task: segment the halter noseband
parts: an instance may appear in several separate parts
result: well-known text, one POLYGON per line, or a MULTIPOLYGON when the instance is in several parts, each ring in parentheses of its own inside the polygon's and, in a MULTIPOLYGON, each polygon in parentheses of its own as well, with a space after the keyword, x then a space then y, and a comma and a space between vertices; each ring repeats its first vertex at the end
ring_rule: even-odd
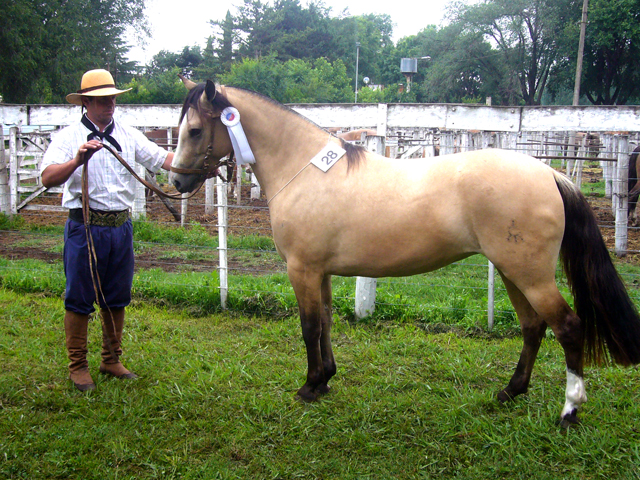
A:
POLYGON ((175 167, 171 166, 170 171, 175 173, 182 174, 192 174, 205 175, 215 168, 219 167, 224 162, 219 162, 219 164, 215 166, 210 164, 211 156, 213 149, 212 143, 210 143, 207 148, 204 158, 202 167, 200 169, 184 168, 175 167))

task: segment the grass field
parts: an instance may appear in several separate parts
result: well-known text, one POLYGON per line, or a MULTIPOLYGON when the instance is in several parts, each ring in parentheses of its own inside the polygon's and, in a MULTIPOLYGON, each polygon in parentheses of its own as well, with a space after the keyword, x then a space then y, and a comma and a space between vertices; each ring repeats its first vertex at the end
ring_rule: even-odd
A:
POLYGON ((144 479, 148 478, 179 479, 402 479, 423 478, 640 479, 640 373, 638 369, 590 368, 587 373, 588 403, 584 405, 582 424, 565 432, 556 424, 564 399, 565 378, 562 352, 552 337, 543 342, 529 393, 506 406, 495 401, 495 393, 507 383, 517 360, 522 340, 494 335, 429 334, 413 322, 396 323, 383 321, 355 324, 336 316, 333 336, 338 368, 332 391, 315 404, 302 404, 293 396, 304 381, 306 361, 297 317, 273 319, 225 314, 191 317, 178 310, 137 305, 129 309, 124 361, 142 377, 128 383, 98 375, 99 323, 90 323, 90 362, 98 390, 88 394, 77 392, 66 378, 62 301, 39 294, 20 294, 0 288, 0 355, 4 363, 0 373, 0 478, 144 479))
MULTIPOLYGON (((333 278, 335 325, 332 336, 339 374, 331 381, 333 391, 314 404, 303 404, 293 397, 306 378, 306 360, 294 295, 285 274, 230 276, 229 312, 221 312, 217 273, 190 270, 189 262, 198 263, 205 248, 214 252, 218 241, 198 226, 169 229, 138 221, 135 226, 137 255, 149 251, 160 258, 188 260, 184 268, 171 272, 144 268, 137 271, 125 332, 125 363, 142 378, 126 383, 98 375, 100 328, 98 321, 90 323, 90 364, 98 390, 88 394, 77 392, 68 380, 62 321, 64 278, 60 261, 0 259, 0 412, 0 478, 59 479, 411 479, 486 478, 547 479, 640 479, 640 369, 589 368, 586 379, 589 400, 582 409, 583 424, 564 432, 557 423, 564 400, 564 355, 550 333, 542 344, 529 393, 506 406, 498 403, 494 395, 509 382, 522 347, 517 320, 498 279, 496 324, 492 331, 486 330, 486 262, 479 256, 424 276, 379 281, 375 316, 359 322, 353 320, 354 279, 333 278)), ((34 228, 0 218, 1 229, 30 233, 9 247, 61 250, 61 227, 34 228)), ((230 238, 231 254, 242 265, 273 263, 270 237, 230 238)), ((616 262, 637 305, 640 267, 616 262)), ((563 277, 558 275, 560 287, 571 303, 563 277)))

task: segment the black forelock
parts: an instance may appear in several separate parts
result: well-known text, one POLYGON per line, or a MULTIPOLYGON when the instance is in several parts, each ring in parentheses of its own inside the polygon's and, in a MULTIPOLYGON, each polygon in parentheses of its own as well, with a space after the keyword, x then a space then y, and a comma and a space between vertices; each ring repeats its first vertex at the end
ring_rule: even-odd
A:
MULTIPOLYGON (((184 117, 190 108, 194 108, 199 114, 200 112, 199 100, 205 90, 206 84, 204 83, 199 83, 189 91, 183 105, 183 107, 180 115, 179 124, 181 124, 184 117)), ((218 91, 217 91, 211 104, 221 110, 227 107, 232 106, 228 99, 218 91)))

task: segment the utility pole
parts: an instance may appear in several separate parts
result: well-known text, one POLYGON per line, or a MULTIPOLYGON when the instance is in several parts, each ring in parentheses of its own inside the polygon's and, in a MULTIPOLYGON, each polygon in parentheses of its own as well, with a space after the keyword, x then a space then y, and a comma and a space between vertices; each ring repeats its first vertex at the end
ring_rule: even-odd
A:
POLYGON ((577 59, 576 74, 575 78, 573 102, 572 105, 575 106, 579 105, 580 89, 584 48, 586 29, 587 18, 588 0, 583 0, 582 15, 580 29, 579 46, 577 59))
POLYGON ((356 42, 356 58, 355 89, 355 102, 353 103, 357 103, 358 89, 358 74, 359 54, 360 42, 356 42))

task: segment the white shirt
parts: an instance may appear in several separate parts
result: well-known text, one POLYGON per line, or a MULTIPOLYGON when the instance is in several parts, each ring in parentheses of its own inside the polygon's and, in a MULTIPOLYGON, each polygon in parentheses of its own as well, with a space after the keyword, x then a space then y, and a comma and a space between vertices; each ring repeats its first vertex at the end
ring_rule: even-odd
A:
MULTIPOLYGON (((134 201, 136 180, 108 150, 102 149, 92 155, 88 163, 88 188, 90 208, 105 211, 117 211, 131 208, 134 201)), ((111 135, 123 149, 120 154, 131 167, 135 161, 154 173, 160 170, 167 156, 168 152, 146 138, 142 132, 121 123, 114 117, 115 127, 111 135)), ((74 158, 80 146, 85 143, 90 131, 79 121, 54 134, 49 147, 44 155, 40 170, 41 174, 48 165, 64 163, 74 158)), ((83 168, 79 167, 64 184, 62 206, 69 209, 82 207, 81 196, 81 177, 83 168)))

